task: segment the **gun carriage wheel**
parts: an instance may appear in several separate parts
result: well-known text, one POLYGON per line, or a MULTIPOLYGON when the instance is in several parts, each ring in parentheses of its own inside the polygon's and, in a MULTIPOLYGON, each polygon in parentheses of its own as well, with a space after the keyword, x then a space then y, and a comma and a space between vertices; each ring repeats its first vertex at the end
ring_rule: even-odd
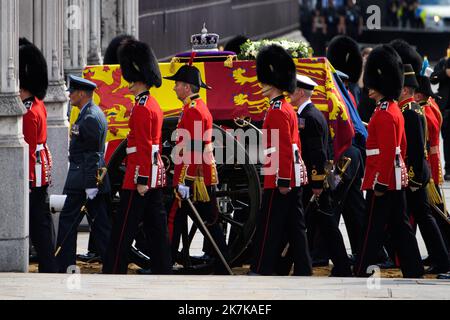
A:
MULTIPOLYGON (((248 259, 249 248, 255 231, 257 213, 260 207, 261 189, 258 167, 250 163, 249 157, 243 145, 236 140, 234 136, 227 132, 219 126, 214 124, 215 131, 219 133, 214 141, 216 157, 219 150, 229 150, 232 144, 234 151, 231 155, 227 153, 222 164, 218 162, 217 166, 219 178, 219 184, 215 189, 215 198, 219 214, 219 221, 223 228, 230 255, 230 266, 238 266, 248 259), (244 164, 240 164, 244 158, 244 164)), ((126 140, 117 148, 108 165, 112 188, 112 209, 113 215, 118 212, 120 197, 119 193, 125 171, 124 161, 126 157, 126 140)), ((166 208, 169 212, 174 196, 172 185, 173 165, 170 154, 174 145, 171 138, 177 123, 177 118, 168 118, 164 120, 163 133, 163 159, 166 164, 168 183, 165 193, 165 200, 166 208)), ((146 245, 146 240, 142 228, 140 228, 130 253, 130 261, 145 269, 151 268, 151 258, 146 245)), ((184 273, 209 273, 212 269, 212 264, 189 256, 185 258, 180 254, 176 262, 183 267, 179 269, 184 273)), ((194 235, 202 235, 195 224, 192 224, 187 233, 189 235, 187 243, 191 246, 194 235)), ((181 248, 182 252, 187 248, 181 248)))

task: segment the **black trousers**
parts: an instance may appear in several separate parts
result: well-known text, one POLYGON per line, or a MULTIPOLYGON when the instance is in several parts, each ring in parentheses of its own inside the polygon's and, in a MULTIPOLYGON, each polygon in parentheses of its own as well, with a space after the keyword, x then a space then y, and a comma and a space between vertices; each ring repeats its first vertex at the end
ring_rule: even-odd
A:
POLYGON ((362 179, 364 175, 364 165, 360 150, 356 147, 352 146, 343 154, 352 159, 349 168, 343 178, 342 184, 338 186, 337 190, 333 194, 334 205, 337 212, 336 218, 339 223, 341 213, 343 216, 353 254, 357 255, 362 242, 367 212, 366 208, 366 204, 363 193, 361 189, 362 185, 362 179))
POLYGON ((310 208, 307 213, 308 223, 308 240, 311 239, 311 242, 322 243, 334 265, 332 274, 335 276, 350 276, 352 273, 349 259, 346 250, 342 234, 339 229, 339 223, 336 217, 336 211, 334 210, 330 192, 329 190, 324 190, 324 191, 319 198, 319 207, 313 203, 309 204, 311 198, 313 194, 312 190, 310 186, 306 186, 305 189, 303 199, 304 205, 310 208), (310 229, 315 232, 310 235, 310 229), (320 240, 315 239, 320 236, 320 240))
POLYGON ((278 189, 268 189, 264 190, 262 202, 262 208, 258 217, 257 221, 253 259, 251 267, 251 271, 258 274, 271 276, 275 271, 275 268, 282 252, 285 248, 286 240, 286 236, 289 244, 289 249, 294 265, 294 276, 308 276, 312 275, 312 270, 311 259, 308 248, 308 243, 306 233, 306 227, 302 199, 302 188, 295 188, 286 195, 281 194, 278 189))
POLYGON ((136 191, 126 190, 122 190, 120 197, 120 212, 114 219, 110 242, 104 262, 103 273, 110 274, 126 274, 128 270, 130 248, 137 233, 139 225, 143 221, 143 227, 147 237, 151 260, 152 270, 154 274, 172 274, 172 262, 170 254, 170 250, 167 223, 167 215, 163 201, 163 189, 151 189, 143 197, 136 191))
MULTIPOLYGON (((450 224, 443 219, 443 217, 432 208, 431 209, 432 215, 434 216, 441 232, 442 236, 448 252, 449 252, 450 255, 450 224)), ((437 206, 442 212, 447 213, 447 209, 445 208, 443 204, 437 206)), ((439 185, 436 185, 436 188, 441 197, 445 196, 440 189, 439 185)))
MULTIPOLYGON (((60 215, 57 242, 57 247, 62 247, 57 258, 58 268, 58 272, 63 273, 67 272, 68 267, 76 265, 76 248, 78 227, 84 217, 81 213, 81 208, 86 202, 86 195, 84 192, 77 194, 68 194, 64 207, 60 215)), ((92 231, 95 235, 96 245, 97 252, 104 258, 109 240, 111 230, 111 226, 107 211, 107 199, 108 195, 104 194, 100 194, 92 200, 87 201, 87 217, 92 231)))
POLYGON ((405 211, 405 191, 388 191, 382 196, 376 197, 370 189, 367 193, 366 201, 368 212, 368 221, 361 250, 355 269, 356 276, 367 276, 367 270, 369 266, 375 264, 377 261, 378 254, 382 247, 387 233, 389 233, 391 238, 392 243, 398 255, 402 272, 404 278, 419 278, 423 276, 424 271, 417 242, 405 211))
POLYGON ((428 198, 425 188, 421 188, 413 193, 408 187, 406 193, 408 213, 412 216, 419 227, 428 252, 434 266, 444 269, 449 269, 449 258, 448 251, 437 223, 434 217, 432 216, 428 198))
POLYGON ((53 273, 57 272, 57 267, 54 255, 55 251, 54 246, 53 225, 48 205, 47 203, 48 195, 47 191, 48 187, 40 187, 32 188, 29 197, 29 207, 30 235, 31 241, 37 253, 40 273, 53 273))
MULTIPOLYGON (((188 203, 184 200, 181 204, 181 207, 178 207, 178 200, 175 200, 171 211, 169 215, 169 228, 172 256, 173 260, 176 261, 178 254, 179 245, 183 234, 183 250, 182 254, 184 259, 189 259, 188 255, 189 255, 188 249, 189 245, 187 241, 188 231, 188 215, 198 226, 198 222, 193 213, 188 203)), ((218 211, 212 200, 208 202, 198 202, 194 204, 199 214, 205 223, 207 228, 222 254, 227 261, 229 261, 229 253, 223 230, 218 222, 218 211)), ((214 274, 228 274, 228 272, 210 243, 207 239, 203 246, 215 257, 214 266, 214 274)), ((211 186, 207 188, 210 199, 214 199, 214 197, 211 186)))

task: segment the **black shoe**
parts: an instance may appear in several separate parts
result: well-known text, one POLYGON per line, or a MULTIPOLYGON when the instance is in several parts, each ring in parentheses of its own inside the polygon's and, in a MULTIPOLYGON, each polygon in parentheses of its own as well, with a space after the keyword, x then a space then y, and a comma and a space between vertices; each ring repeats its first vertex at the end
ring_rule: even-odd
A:
POLYGON ((438 279, 445 280, 449 280, 450 278, 450 272, 446 272, 448 273, 443 273, 438 275, 437 278, 438 279))
POLYGON ((30 254, 29 257, 29 263, 38 263, 39 261, 38 262, 38 258, 37 254, 30 254))
POLYGON ((423 265, 426 266, 431 266, 432 264, 430 257, 428 255, 428 257, 422 260, 423 265))
POLYGON ((77 260, 87 263, 93 263, 100 262, 102 261, 100 255, 96 254, 98 253, 91 252, 87 252, 89 253, 77 255, 77 260))
POLYGON ((208 263, 214 258, 209 255, 205 253, 201 256, 192 256, 191 259, 193 261, 197 261, 197 263, 208 263))
POLYGON ((152 275, 153 273, 151 269, 138 269, 137 271, 136 269, 136 274, 145 275, 152 275))
POLYGON ((450 174, 445 174, 444 177, 445 182, 446 181, 450 181, 450 174))
POLYGON ((448 267, 445 267, 431 266, 424 272, 427 274, 440 274, 447 273, 449 271, 448 267))
POLYGON ((385 261, 377 264, 380 269, 392 269, 396 268, 396 264, 390 259, 389 259, 385 261))
POLYGON ((321 258, 322 259, 313 259, 312 262, 312 266, 315 267, 325 267, 329 266, 329 259, 325 259, 321 258))

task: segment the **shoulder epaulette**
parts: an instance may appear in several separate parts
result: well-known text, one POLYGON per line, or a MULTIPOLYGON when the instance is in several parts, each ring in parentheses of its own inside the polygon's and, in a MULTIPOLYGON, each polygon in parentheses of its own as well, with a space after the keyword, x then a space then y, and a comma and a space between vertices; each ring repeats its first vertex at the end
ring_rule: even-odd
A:
POLYGON ((138 104, 138 105, 143 106, 145 106, 148 100, 148 96, 146 95, 144 96, 143 96, 139 99, 138 104))
POLYGON ((276 101, 273 106, 273 109, 277 110, 278 109, 279 111, 282 107, 282 101, 276 101))
POLYGON ((27 101, 24 103, 24 105, 28 111, 29 110, 32 108, 33 104, 33 102, 31 101, 27 101))
POLYGON ((388 110, 389 104, 389 102, 385 101, 387 102, 383 102, 380 106, 380 110, 388 110))

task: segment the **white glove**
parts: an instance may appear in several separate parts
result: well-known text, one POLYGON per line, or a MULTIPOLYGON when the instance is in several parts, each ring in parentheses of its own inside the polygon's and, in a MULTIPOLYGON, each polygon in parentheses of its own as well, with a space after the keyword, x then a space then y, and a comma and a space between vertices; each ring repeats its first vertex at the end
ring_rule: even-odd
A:
POLYGON ((412 186, 409 187, 410 189, 413 193, 415 192, 420 188, 410 187, 412 186))
POLYGON ((187 186, 181 184, 179 185, 178 186, 178 190, 177 188, 178 193, 182 199, 188 199, 190 196, 190 188, 187 186))
POLYGON ((97 188, 90 188, 85 190, 87 198, 91 200, 93 200, 97 195, 99 191, 99 189, 97 188))

